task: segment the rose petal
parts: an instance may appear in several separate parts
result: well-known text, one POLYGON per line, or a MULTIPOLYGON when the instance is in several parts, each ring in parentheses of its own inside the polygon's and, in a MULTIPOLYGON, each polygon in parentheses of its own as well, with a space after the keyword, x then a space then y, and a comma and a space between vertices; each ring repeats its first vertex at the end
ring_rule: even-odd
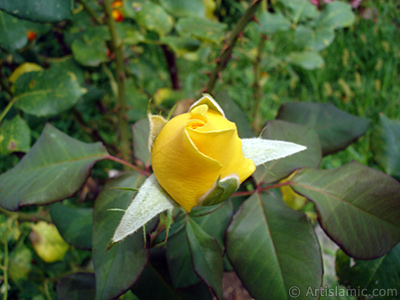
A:
POLYGON ((197 205, 198 199, 208 191, 214 184, 219 177, 222 166, 219 162, 201 153, 190 139, 186 129, 186 125, 190 120, 192 114, 188 113, 176 117, 170 120, 165 126, 158 136, 154 143, 152 154, 153 168, 155 174, 160 184, 176 202, 178 202, 185 210, 190 211, 193 206, 197 205))

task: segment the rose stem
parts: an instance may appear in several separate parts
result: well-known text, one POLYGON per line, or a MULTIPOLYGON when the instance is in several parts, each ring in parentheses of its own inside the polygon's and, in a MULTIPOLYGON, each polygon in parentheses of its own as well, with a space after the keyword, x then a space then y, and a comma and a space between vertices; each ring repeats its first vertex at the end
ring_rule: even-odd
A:
POLYGON ((216 66, 210 76, 205 92, 212 93, 217 79, 222 71, 224 70, 231 56, 233 49, 238 38, 246 26, 253 18, 257 9, 261 2, 261 0, 254 0, 249 6, 232 31, 229 36, 226 44, 224 44, 219 57, 216 61, 216 66))
POLYGON ((122 158, 127 162, 131 161, 130 148, 130 133, 129 126, 127 120, 126 114, 125 91, 125 75, 123 59, 122 46, 122 42, 118 35, 116 24, 112 16, 111 5, 111 0, 103 0, 103 6, 106 16, 108 27, 111 37, 111 52, 115 54, 116 60, 116 79, 118 88, 115 96, 117 100, 117 106, 119 134, 121 141, 121 145, 120 149, 122 154, 122 158))

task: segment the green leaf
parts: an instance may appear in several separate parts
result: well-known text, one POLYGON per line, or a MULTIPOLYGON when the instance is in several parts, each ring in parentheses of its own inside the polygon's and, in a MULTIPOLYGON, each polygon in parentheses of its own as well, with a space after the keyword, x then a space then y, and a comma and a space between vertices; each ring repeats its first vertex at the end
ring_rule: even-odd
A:
POLYGON ((280 180, 299 168, 306 167, 317 168, 321 162, 322 154, 318 134, 311 128, 306 127, 279 120, 273 120, 268 123, 262 135, 262 138, 273 140, 278 140, 296 143, 297 144, 306 146, 307 150, 291 155, 293 156, 286 157, 273 161, 267 163, 263 166, 259 166, 254 174, 254 176, 257 182, 271 183, 280 180))
POLYGON ((175 52, 178 57, 180 57, 184 54, 198 50, 201 44, 199 41, 190 37, 189 37, 168 36, 166 37, 161 38, 161 42, 162 42, 166 44, 175 52))
POLYGON ((22 19, 27 19, 32 21, 45 22, 58 22, 64 20, 72 20, 72 12, 74 5, 73 0, 14 0, 12 1, 0 1, 0 9, 1 9, 22 19))
POLYGON ((174 300, 212 300, 211 294, 205 284, 199 284, 186 288, 175 289, 171 285, 171 281, 165 259, 164 249, 156 248, 152 248, 151 253, 150 262, 147 266, 138 280, 134 285, 132 290, 137 297, 141 299, 151 299, 174 300))
POLYGON ((322 282, 322 259, 318 241, 311 225, 304 214, 288 208, 280 198, 273 194, 254 194, 239 208, 227 230, 226 243, 227 255, 235 270, 252 296, 256 299, 270 300, 283 300, 296 298, 291 296, 293 292, 300 291, 299 296, 295 299, 318 299, 310 295, 306 296, 307 288, 318 289, 322 282))
POLYGON ((157 32, 160 36, 164 36, 169 33, 172 29, 174 25, 174 19, 165 11, 163 7, 153 3, 149 3, 136 3, 137 7, 137 11, 136 20, 138 24, 148 30, 157 32))
POLYGON ((320 51, 324 49, 330 45, 334 39, 334 29, 330 27, 324 28, 317 28, 314 30, 306 26, 301 25, 296 28, 295 33, 295 43, 300 47, 305 48, 316 51, 320 51))
POLYGON ((189 1, 185 0, 161 0, 160 3, 170 14, 176 17, 184 17, 195 16, 204 17, 205 15, 205 8, 203 0, 193 0, 189 1))
POLYGON ((367 131, 370 123, 369 120, 357 117, 336 108, 333 104, 307 103, 294 102, 296 103, 288 103, 281 106, 277 118, 283 120, 293 123, 307 126, 313 128, 319 135, 323 153, 324 156, 344 149, 367 131))
POLYGON ((80 85, 84 84, 85 78, 85 72, 83 68, 78 64, 75 61, 71 55, 63 57, 49 60, 52 69, 62 70, 74 73, 80 85))
POLYGON ((319 53, 310 51, 305 51, 303 52, 292 52, 288 57, 288 62, 303 68, 307 70, 313 70, 318 68, 322 68, 324 65, 324 61, 322 57, 321 57, 319 53))
POLYGON ((23 73, 16 81, 13 86, 14 94, 14 98, 16 102, 15 106, 28 114, 31 114, 37 116, 49 116, 57 114, 66 110, 75 105, 83 93, 76 76, 72 73, 59 70, 50 69, 44 71, 23 73))
POLYGON ((89 175, 95 162, 107 158, 108 154, 106 150, 101 143, 89 144, 81 142, 70 137, 60 131, 48 123, 36 143, 20 162, 12 169, 0 175, 0 206, 8 210, 17 210, 20 206, 35 205, 41 205, 62 200, 76 193, 84 183, 89 175))
MULTIPOLYGON (((27 36, 27 32, 25 27, 20 20, 4 12, 0 11, 0 46, 7 51, 11 52, 21 48, 25 46, 28 42, 27 36)), ((7 3, 11 3, 14 1, 2 1, 7 3)))
POLYGON ((342 167, 329 170, 302 169, 290 181, 291 187, 298 193, 306 197, 315 203, 321 225, 327 234, 350 256, 360 259, 371 259, 379 257, 385 254, 400 241, 400 183, 385 174, 357 163, 353 162, 342 167))
POLYGON ((125 90, 125 94, 126 104, 129 108, 127 111, 128 120, 131 122, 135 122, 140 120, 146 118, 149 100, 149 97, 145 93, 138 90, 134 81, 130 78, 126 80, 125 90))
POLYGON ((217 98, 219 104, 223 110, 225 114, 227 119, 235 123, 237 127, 238 131, 239 137, 244 138, 253 137, 254 135, 248 120, 243 111, 229 96, 227 92, 217 92, 215 98, 217 98))
POLYGON ((197 284, 201 281, 199 277, 195 273, 193 269, 192 257, 191 254, 185 228, 183 228, 172 236, 168 238, 167 243, 167 247, 166 251, 168 267, 172 282, 175 288, 181 288, 191 286, 197 284))
POLYGON ((303 21, 307 19, 311 19, 316 17, 320 14, 319 13, 315 5, 311 4, 309 0, 279 0, 282 4, 291 10, 293 19, 303 21))
POLYGON ((57 285, 57 295, 59 300, 81 300, 94 299, 95 295, 95 277, 93 273, 76 273, 63 278, 57 285))
POLYGON ((226 28, 225 24, 215 22, 207 19, 195 17, 188 17, 179 19, 176 26, 176 29, 181 36, 187 36, 195 38, 201 41, 209 42, 217 44, 221 43, 223 39, 226 28))
POLYGON ((213 207, 197 207, 193 209, 190 214, 191 218, 208 234, 214 238, 215 238, 221 248, 224 249, 224 237, 225 231, 231 219, 233 213, 233 209, 231 201, 224 201, 224 204, 216 209, 213 207))
POLYGON ((123 212, 113 211, 108 210, 115 208, 126 210, 132 200, 133 195, 131 191, 126 191, 109 188, 125 186, 123 187, 137 188, 140 184, 142 180, 142 176, 138 173, 134 172, 127 172, 109 181, 104 188, 95 201, 93 223, 93 260, 96 277, 96 299, 109 299, 116 298, 127 291, 139 277, 146 265, 148 260, 148 250, 144 244, 143 232, 140 230, 135 234, 130 236, 106 252, 107 246, 113 234, 121 219, 123 212))
POLYGON ((100 63, 108 61, 107 52, 106 42, 109 38, 105 27, 98 28, 92 28, 87 30, 73 41, 71 47, 74 58, 77 62, 84 66, 95 67, 99 65, 100 63))
POLYGON ((205 232, 195 221, 189 218, 186 227, 186 232, 189 245, 192 256, 193 266, 196 273, 211 289, 213 293, 218 299, 222 300, 222 287, 223 261, 222 252, 216 240, 205 232))
POLYGON ((373 295, 374 291, 386 291, 386 295, 383 295, 378 299, 387 300, 395 299, 394 296, 400 295, 400 243, 386 255, 378 259, 365 261, 363 260, 354 260, 352 263, 350 258, 342 251, 338 250, 337 254, 336 265, 337 273, 340 283, 346 286, 357 289, 366 289, 367 294, 373 295))
POLYGON ((355 20, 355 16, 350 5, 346 3, 339 1, 335 1, 331 3, 327 3, 324 9, 321 14, 316 27, 324 27, 341 28, 348 27, 353 24, 355 20))
POLYGON ((378 164, 384 171, 386 173, 400 180, 400 121, 396 120, 392 120, 388 119, 384 114, 380 114, 379 120, 377 124, 373 129, 371 141, 371 147, 374 155, 374 159, 378 164))
POLYGON ((132 24, 124 22, 120 22, 116 24, 119 36, 122 40, 124 45, 136 45, 144 41, 146 39, 145 38, 137 26, 135 26, 132 24))
POLYGON ((4 120, 0 125, 0 154, 5 155, 9 154, 13 152, 28 152, 30 148, 31 137, 30 134, 30 130, 25 120, 18 115, 11 120, 4 120))
POLYGON ((259 29, 261 33, 269 35, 279 31, 285 31, 290 29, 291 24, 282 14, 278 13, 270 13, 266 11, 262 11, 258 14, 257 19, 258 19, 260 24, 259 29))
POLYGON ((149 120, 147 118, 141 120, 137 122, 132 126, 133 140, 133 153, 135 157, 142 161, 145 166, 150 166, 151 162, 151 156, 148 147, 148 142, 149 138, 150 130, 149 120))
POLYGON ((83 208, 69 207, 59 204, 55 204, 50 207, 50 213, 52 220, 57 228, 60 234, 67 243, 75 247, 87 250, 91 250, 92 246, 92 234, 93 212, 93 208, 83 208))

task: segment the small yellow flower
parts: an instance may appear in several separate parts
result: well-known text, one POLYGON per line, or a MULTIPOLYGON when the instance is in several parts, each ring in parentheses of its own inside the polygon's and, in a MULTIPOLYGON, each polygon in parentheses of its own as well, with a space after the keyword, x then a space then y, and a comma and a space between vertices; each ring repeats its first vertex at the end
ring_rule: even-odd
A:
POLYGON ((205 97, 205 101, 201 101, 192 106, 189 112, 178 116, 166 123, 155 139, 152 151, 152 160, 154 173, 159 183, 171 197, 189 212, 195 206, 205 204, 211 204, 223 201, 238 188, 240 184, 254 172, 256 167, 253 161, 244 157, 242 149, 242 143, 238 135, 236 125, 225 118, 223 112, 216 104, 211 102, 205 97), (220 183, 228 183, 225 188, 229 193, 224 193, 217 189, 220 183))

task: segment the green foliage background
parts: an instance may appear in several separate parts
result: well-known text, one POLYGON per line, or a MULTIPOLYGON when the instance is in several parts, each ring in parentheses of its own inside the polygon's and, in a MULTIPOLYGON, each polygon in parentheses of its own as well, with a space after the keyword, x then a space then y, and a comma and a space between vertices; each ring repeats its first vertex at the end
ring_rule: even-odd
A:
MULTIPOLYGON (((305 296, 306 287, 363 287, 370 293, 375 289, 393 289, 398 295, 377 297, 372 299, 399 299, 400 295, 400 192, 399 26, 400 8, 396 1, 362 1, 360 8, 352 9, 347 1, 336 1, 316 7, 306 0, 245 1, 225 0, 124 0, 120 3, 108 1, 0 0, 0 222, 1 260, 0 293, 5 299, 210 299, 214 296, 220 299, 231 283, 222 274, 235 271, 246 289, 256 299, 293 299, 289 292, 290 286, 300 286, 301 299, 317 299, 319 295, 305 296), (171 109, 181 113, 205 91, 213 94, 230 119, 237 123, 240 136, 284 140, 306 145, 308 150, 257 169, 253 177, 244 183, 237 194, 220 207, 202 208, 187 215, 180 211, 175 212, 166 243, 167 214, 151 222, 142 230, 105 252, 111 236, 134 194, 151 170, 150 156, 147 149, 148 123, 145 119, 148 110, 167 116, 171 109), (70 247, 63 259, 46 264, 34 246, 46 233, 35 233, 31 226, 38 221, 53 223, 70 247), (293 194, 290 200, 279 187, 290 186, 309 201, 293 194), (335 243, 324 242, 323 234, 314 234, 318 222, 335 243), (123 20, 112 19, 116 11, 123 16, 123 20), (286 179, 296 168, 300 171, 286 179), (20 66, 24 66, 19 74, 14 73, 20 66)), ((320 299, 344 299, 323 295, 320 299)))

